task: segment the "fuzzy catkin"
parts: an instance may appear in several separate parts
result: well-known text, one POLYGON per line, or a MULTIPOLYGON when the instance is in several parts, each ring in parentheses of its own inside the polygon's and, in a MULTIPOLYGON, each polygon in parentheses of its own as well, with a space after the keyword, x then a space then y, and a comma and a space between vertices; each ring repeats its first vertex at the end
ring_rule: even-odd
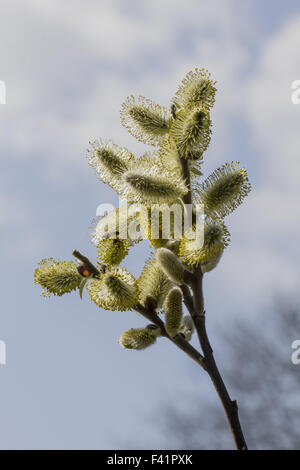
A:
POLYGON ((175 287, 170 290, 167 296, 164 304, 165 314, 165 325, 167 333, 172 337, 176 336, 179 330, 181 322, 182 316, 182 293, 179 287, 175 287))

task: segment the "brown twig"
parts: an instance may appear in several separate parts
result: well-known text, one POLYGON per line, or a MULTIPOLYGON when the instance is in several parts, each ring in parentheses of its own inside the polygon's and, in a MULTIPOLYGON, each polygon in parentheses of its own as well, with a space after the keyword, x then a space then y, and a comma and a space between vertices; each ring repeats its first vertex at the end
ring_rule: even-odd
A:
POLYGON ((140 304, 135 305, 135 310, 146 318, 160 328, 161 332, 161 336, 168 338, 171 341, 178 347, 182 350, 190 357, 199 365, 204 369, 206 369, 205 360, 203 356, 192 346, 187 342, 181 334, 179 334, 172 338, 168 335, 163 322, 159 317, 155 311, 151 311, 140 304))
POLYGON ((203 275, 201 271, 198 271, 197 282, 192 287, 194 302, 194 306, 193 313, 191 314, 196 328, 206 363, 206 370, 212 381, 223 406, 236 446, 237 450, 247 450, 247 445, 243 433, 239 419, 237 402, 231 399, 215 361, 212 348, 207 334, 205 318, 205 314, 203 296, 203 289, 202 285, 203 275))
MULTIPOLYGON (((186 285, 181 286, 184 302, 192 318, 198 337, 204 357, 205 369, 211 379, 222 404, 225 412, 237 450, 247 450, 247 445, 243 433, 239 419, 237 402, 231 399, 217 366, 214 358, 213 351, 207 333, 205 319, 203 288, 203 274, 200 267, 194 271, 194 276, 191 276, 189 284, 192 290, 193 296, 191 295, 189 287, 186 285)), ((190 178, 188 163, 185 158, 180 158, 182 174, 188 188, 188 193, 184 196, 183 201, 186 204, 192 204, 192 200, 190 178)))
POLYGON ((81 254, 78 250, 74 250, 72 254, 77 259, 91 272, 89 273, 95 276, 99 276, 101 272, 105 272, 106 265, 100 265, 98 270, 91 262, 88 258, 81 254))

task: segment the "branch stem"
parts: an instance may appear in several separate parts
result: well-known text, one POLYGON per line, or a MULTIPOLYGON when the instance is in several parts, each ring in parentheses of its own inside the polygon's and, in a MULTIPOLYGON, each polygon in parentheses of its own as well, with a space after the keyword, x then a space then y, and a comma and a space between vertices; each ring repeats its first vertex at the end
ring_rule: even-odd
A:
POLYGON ((223 406, 230 428, 237 450, 247 450, 247 445, 243 433, 239 419, 237 402, 231 399, 227 389, 215 361, 212 348, 209 340, 206 328, 206 321, 203 296, 203 275, 200 269, 198 269, 196 281, 192 284, 192 288, 194 301, 193 308, 191 314, 205 359, 206 367, 206 371, 210 377, 223 406))
POLYGON ((105 265, 99 265, 99 269, 96 268, 87 257, 81 254, 78 250, 74 250, 72 254, 77 259, 89 269, 92 275, 93 274, 95 276, 99 276, 100 275, 100 271, 103 272, 105 272, 105 265))
POLYGON ((179 334, 172 338, 168 335, 163 322, 159 317, 155 311, 151 311, 140 304, 135 305, 135 310, 157 326, 161 329, 161 336, 168 338, 172 342, 179 348, 183 351, 192 359, 206 371, 206 366, 204 357, 191 345, 184 338, 181 334, 179 334))
MULTIPOLYGON (((184 302, 192 318, 199 340, 204 358, 205 369, 209 376, 213 384, 223 406, 237 450, 247 450, 247 445, 243 433, 239 419, 237 402, 231 399, 227 389, 215 361, 212 348, 208 336, 206 328, 203 289, 203 274, 200 267, 194 270, 194 274, 191 278, 190 286, 192 291, 192 296, 188 285, 181 286, 184 302)), ((188 192, 184 197, 183 202, 186 204, 192 204, 192 199, 190 177, 188 162, 184 157, 180 159, 182 174, 188 188, 188 192)))

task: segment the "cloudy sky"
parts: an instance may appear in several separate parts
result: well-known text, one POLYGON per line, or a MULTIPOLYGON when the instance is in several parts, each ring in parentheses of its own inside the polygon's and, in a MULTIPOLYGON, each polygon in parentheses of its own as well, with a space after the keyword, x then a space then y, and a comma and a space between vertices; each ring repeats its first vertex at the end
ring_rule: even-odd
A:
MULTIPOLYGON (((123 330, 144 323, 134 312, 113 313, 101 311, 85 297, 82 302, 77 295, 44 300, 33 282, 33 271, 39 259, 51 256, 69 260, 75 247, 93 259, 95 252, 89 240, 90 226, 99 203, 118 203, 115 194, 96 179, 85 158, 88 142, 99 137, 110 138, 140 155, 146 148, 134 140, 119 123, 120 104, 130 94, 141 94, 167 106, 179 82, 194 67, 206 67, 217 81, 218 92, 213 115, 213 139, 205 158, 204 173, 208 174, 226 161, 239 160, 248 170, 253 189, 245 204, 227 219, 233 240, 218 268, 205 278, 205 295, 209 326, 212 330, 226 318, 229 329, 236 316, 258 317, 277 294, 290 299, 298 296, 300 271, 299 256, 300 137, 299 133, 300 105, 291 104, 292 82, 300 78, 300 9, 298 0, 277 1, 271 0, 197 0, 59 0, 1 0, 0 31, 0 79, 6 82, 6 104, 0 104, 0 223, 2 263, 1 286, 0 340, 6 341, 7 364, 0 367, 0 448, 81 448, 172 447, 172 437, 162 436, 155 414, 163 401, 174 395, 182 400, 191 375, 200 371, 165 341, 142 353, 124 351, 116 342, 123 330)), ((127 262, 128 268, 137 275, 147 252, 146 244, 137 247, 127 262)), ((211 391, 203 378, 203 394, 211 391)))

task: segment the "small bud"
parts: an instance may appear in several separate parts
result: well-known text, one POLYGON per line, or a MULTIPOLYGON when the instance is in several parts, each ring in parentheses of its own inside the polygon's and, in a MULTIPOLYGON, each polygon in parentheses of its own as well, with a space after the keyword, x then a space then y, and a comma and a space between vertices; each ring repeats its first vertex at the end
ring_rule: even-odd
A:
POLYGON ((156 252, 156 258, 161 268, 169 278, 173 282, 179 285, 184 284, 184 276, 185 268, 181 262, 173 252, 168 249, 164 248, 159 248, 156 252))
POLYGON ((99 278, 101 277, 101 273, 105 273, 105 265, 100 265, 96 268, 90 261, 87 257, 81 254, 78 250, 74 250, 72 254, 80 264, 77 267, 77 271, 78 271, 80 275, 86 278, 92 277, 99 278))
POLYGON ((186 341, 190 341, 193 333, 194 331, 194 324, 191 317, 188 315, 187 315, 183 317, 179 330, 179 334, 180 332, 184 337, 186 341))
POLYGON ((181 323, 182 317, 182 293, 179 287, 175 287, 171 289, 166 298, 164 306, 165 310, 165 319, 166 317, 165 325, 167 333, 170 337, 174 337, 178 332, 181 323))
POLYGON ((77 270, 81 276, 88 278, 92 274, 90 268, 82 264, 77 267, 77 270))
POLYGON ((160 329, 154 325, 149 325, 145 328, 139 329, 131 329, 123 333, 119 340, 119 342, 124 348, 131 349, 141 350, 146 348, 150 346, 156 342, 156 338, 160 335, 160 329))

